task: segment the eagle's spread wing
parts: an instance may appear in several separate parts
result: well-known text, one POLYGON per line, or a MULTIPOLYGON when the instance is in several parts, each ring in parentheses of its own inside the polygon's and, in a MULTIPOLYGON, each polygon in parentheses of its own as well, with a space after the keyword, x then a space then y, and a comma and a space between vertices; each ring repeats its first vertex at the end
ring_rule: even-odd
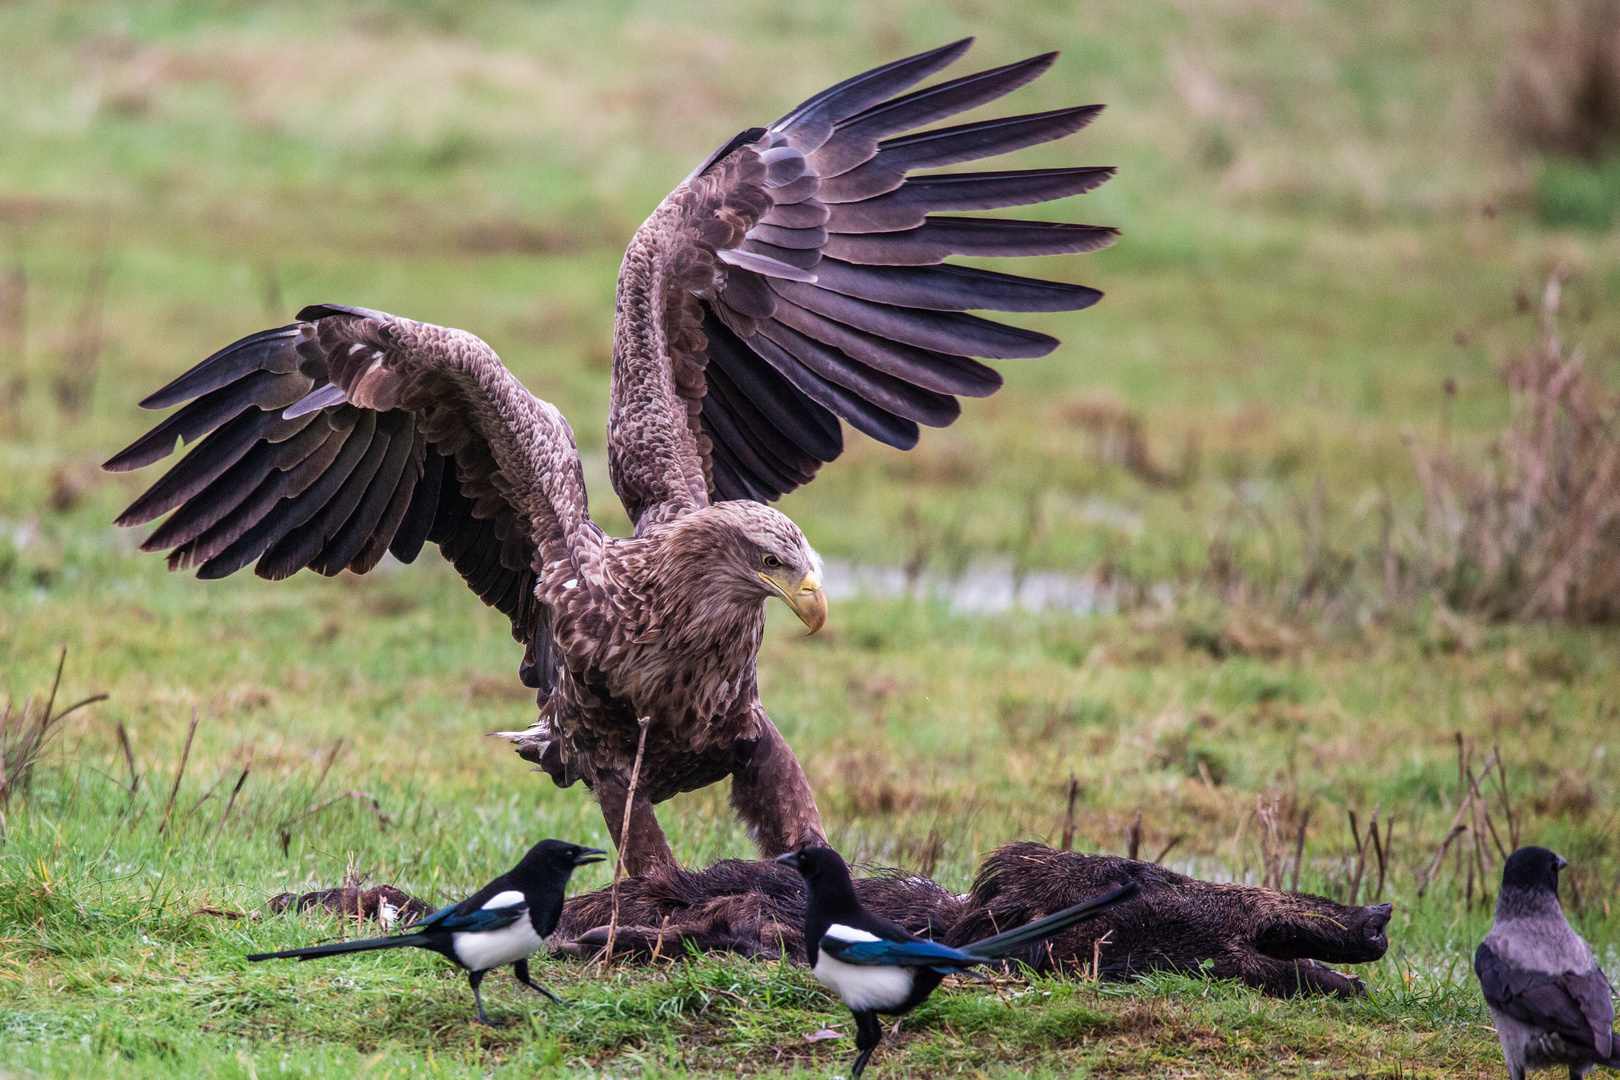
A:
POLYGON ((476 594, 512 619, 514 637, 531 645, 524 681, 544 686, 553 670, 547 609, 535 596, 537 551, 547 562, 566 557, 588 516, 580 464, 569 427, 554 407, 530 395, 484 343, 467 334, 360 309, 318 305, 301 311, 297 323, 247 337, 210 357, 140 403, 151 410, 190 402, 105 464, 114 472, 140 468, 170 455, 178 438, 196 446, 125 511, 117 524, 133 527, 170 514, 142 545, 144 550, 170 549, 170 569, 196 568, 199 578, 221 578, 256 560, 258 576, 280 580, 307 566, 330 577, 345 568, 365 574, 388 552, 411 563, 427 541, 436 542, 476 594))
POLYGON ((947 426, 959 413, 958 396, 988 396, 1001 386, 999 373, 975 360, 1042 356, 1058 345, 1055 338, 965 314, 969 310, 1045 312, 1086 308, 1101 296, 1094 288, 1016 277, 943 261, 949 256, 1028 256, 1092 251, 1112 243, 1116 230, 1097 226, 936 214, 1035 204, 1088 191, 1111 176, 1112 168, 914 173, 1002 154, 1073 134, 1102 108, 1087 106, 901 134, 995 100, 1044 72, 1056 53, 985 71, 895 97, 963 54, 971 39, 874 69, 815 96, 769 127, 751 129, 734 138, 671 194, 635 235, 621 271, 609 435, 611 477, 639 532, 715 499, 772 500, 806 482, 843 450, 839 419, 889 445, 908 449, 918 440, 918 425, 947 426))
POLYGON ((1603 971, 1594 964, 1589 972, 1544 973, 1525 970, 1499 957, 1485 942, 1476 950, 1475 969, 1488 1003, 1523 1023, 1561 1035, 1575 1045, 1591 1049, 1598 1058, 1608 1058, 1612 1051, 1613 1006, 1612 992, 1603 971))

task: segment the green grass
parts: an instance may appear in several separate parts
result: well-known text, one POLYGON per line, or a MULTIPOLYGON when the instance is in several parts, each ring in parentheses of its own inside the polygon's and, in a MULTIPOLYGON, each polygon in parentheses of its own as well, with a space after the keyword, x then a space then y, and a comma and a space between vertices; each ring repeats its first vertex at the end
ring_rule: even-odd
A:
MULTIPOLYGON (((1378 598, 1372 551, 1385 495, 1401 523, 1416 521, 1417 487, 1403 433, 1477 459, 1511 409, 1495 368, 1534 333, 1516 301, 1565 264, 1567 330, 1599 377, 1613 381, 1620 324, 1620 248, 1608 233, 1548 225, 1535 163, 1498 141, 1487 102, 1518 16, 1509 2, 955 4, 580 3, 8 4, 0 8, 0 272, 26 279, 26 331, 0 319, 0 691, 16 702, 46 689, 59 645, 70 649, 62 697, 111 696, 74 716, 8 817, 0 854, 0 1075, 208 1077, 735 1073, 827 1075, 847 1065, 850 1040, 803 1041, 847 1015, 799 969, 704 957, 650 973, 545 961, 536 976, 575 1003, 559 1010, 497 976, 490 997, 500 1031, 473 1028, 465 982, 431 957, 387 954, 315 965, 246 965, 245 953, 351 932, 314 916, 228 919, 199 909, 255 914, 277 892, 336 884, 350 869, 437 901, 479 885, 545 835, 608 843, 586 791, 556 789, 483 734, 531 719, 507 629, 435 558, 365 579, 201 582, 171 575, 107 524, 151 476, 105 476, 93 468, 151 421, 133 402, 211 350, 317 299, 364 304, 475 330, 574 423, 599 521, 623 532, 602 451, 613 274, 633 225, 714 145, 856 69, 972 32, 984 66, 1061 47, 1053 73, 1015 97, 1019 109, 1108 101, 1092 130, 1023 162, 1119 164, 1118 179, 1052 214, 1124 227, 1115 249, 1029 268, 1104 288, 1098 308, 1026 320, 1065 339, 1051 358, 1006 364, 1007 388, 904 455, 863 440, 784 506, 824 554, 883 564, 920 556, 942 572, 983 559, 1172 587, 1171 598, 1107 616, 966 616, 923 602, 842 601, 815 639, 775 610, 760 661, 763 700, 807 767, 835 845, 867 865, 922 866, 955 890, 999 841, 1060 834, 1069 776, 1079 779, 1079 846, 1120 853, 1139 809, 1143 848, 1198 876, 1259 880, 1256 795, 1277 793, 1312 811, 1302 887, 1345 895, 1346 811, 1393 813, 1391 953, 1361 971, 1375 992, 1364 1002, 1281 1002, 1178 975, 1115 988, 1046 981, 949 989, 907 1021, 873 1075, 1497 1075, 1502 1065, 1468 963, 1490 916, 1449 858, 1422 899, 1418 884, 1457 808, 1456 732, 1482 757, 1500 744, 1525 836, 1570 855, 1570 915, 1616 971, 1618 643, 1613 629, 1482 625, 1378 598), (83 333, 85 282, 107 260, 102 346, 84 414, 59 410, 51 387, 83 333), (1140 416, 1151 454, 1186 483, 1157 487, 1126 470, 1083 420, 1103 408, 1140 416), (1316 489, 1329 548, 1349 561, 1339 601, 1293 602, 1316 489), (1217 540, 1231 544, 1249 601, 1229 604, 1202 588, 1217 540), (193 707, 199 730, 168 827, 159 830, 193 707), (141 781, 131 796, 117 725, 129 731, 141 781), (376 796, 387 822, 353 799, 307 811, 350 789, 376 796), (227 823, 222 804, 246 763, 252 770, 227 823)), ((692 864, 750 851, 717 787, 660 808, 677 854, 692 864)))

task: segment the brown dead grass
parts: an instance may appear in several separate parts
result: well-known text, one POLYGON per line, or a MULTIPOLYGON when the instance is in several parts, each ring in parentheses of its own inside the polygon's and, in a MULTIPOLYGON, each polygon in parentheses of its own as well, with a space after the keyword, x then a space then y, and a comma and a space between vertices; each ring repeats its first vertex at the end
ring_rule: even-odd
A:
POLYGON ((1507 130, 1518 141, 1537 150, 1595 158, 1620 140, 1620 0, 1560 0, 1526 7, 1532 14, 1531 25, 1510 51, 1495 90, 1494 111, 1507 130))
POLYGON ((1442 450, 1430 452, 1413 443, 1415 464, 1425 493, 1424 539, 1430 575, 1441 586, 1451 606, 1492 617, 1603 622, 1620 617, 1620 399, 1586 371, 1583 350, 1566 348, 1558 330, 1563 273, 1549 279, 1542 301, 1539 341, 1507 362, 1502 374, 1516 402, 1512 420, 1493 445, 1491 465, 1481 469, 1442 450))

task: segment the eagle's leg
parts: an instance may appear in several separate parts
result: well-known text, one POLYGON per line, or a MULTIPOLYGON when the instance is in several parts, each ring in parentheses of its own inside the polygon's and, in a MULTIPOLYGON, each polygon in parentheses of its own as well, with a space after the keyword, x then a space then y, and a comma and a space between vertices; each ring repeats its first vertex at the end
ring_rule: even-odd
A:
MULTIPOLYGON (((638 784, 631 809, 631 821, 628 840, 622 853, 625 872, 629 875, 639 875, 658 865, 675 866, 675 859, 655 815, 652 803, 638 784)), ((616 771, 605 770, 597 775, 593 789, 599 801, 611 839, 617 845, 623 833, 625 804, 628 787, 628 777, 619 775, 616 771)))
POLYGON ((738 763, 733 773, 731 799, 734 809, 747 826, 763 858, 769 858, 808 846, 825 846, 827 842, 811 788, 793 752, 768 717, 759 714, 760 738, 738 741, 738 763))

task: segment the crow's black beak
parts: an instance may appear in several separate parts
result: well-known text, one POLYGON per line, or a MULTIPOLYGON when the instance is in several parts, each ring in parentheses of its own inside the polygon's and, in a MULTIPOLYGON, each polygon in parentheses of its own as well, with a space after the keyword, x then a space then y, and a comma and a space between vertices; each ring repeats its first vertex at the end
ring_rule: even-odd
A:
POLYGON ((1568 860, 1561 856, 1555 856, 1557 869, 1561 870, 1568 866, 1568 860))
POLYGON ((601 862, 607 858, 606 854, 603 850, 594 848, 584 848, 575 856, 574 863, 575 867, 601 862))
POLYGON ((796 851, 786 853, 776 857, 774 861, 781 863, 796 865, 801 853, 796 851))

